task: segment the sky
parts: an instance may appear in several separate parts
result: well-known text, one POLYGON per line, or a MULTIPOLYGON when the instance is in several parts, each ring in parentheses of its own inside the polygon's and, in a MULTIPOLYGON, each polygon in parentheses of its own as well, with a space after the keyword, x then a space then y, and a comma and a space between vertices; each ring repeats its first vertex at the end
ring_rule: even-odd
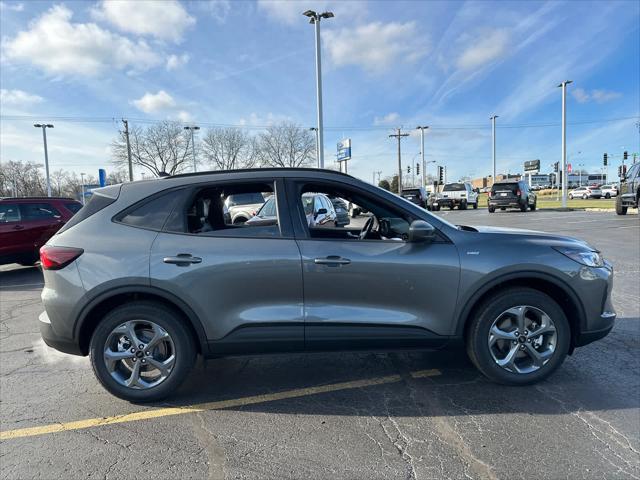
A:
MULTIPOLYGON (((112 171, 110 145, 121 127, 121 117, 139 125, 170 119, 201 126, 236 125, 258 134, 265 126, 285 120, 310 128, 316 123, 314 28, 301 13, 306 10, 332 11, 336 17, 321 21, 326 164, 335 162, 336 142, 351 137, 353 158, 349 161, 348 172, 369 182, 377 171, 384 178, 397 172, 397 143, 390 135, 398 126, 411 135, 402 140, 403 166, 420 160, 420 138, 416 125, 430 125, 425 134, 425 159, 447 167, 448 180, 491 174, 492 145, 490 116, 498 114, 496 136, 498 173, 521 172, 526 160, 540 159, 543 173, 561 157, 561 89, 556 86, 565 79, 574 81, 567 88, 567 154, 573 167, 600 173, 604 151, 609 154, 611 176, 622 159, 622 151, 640 152, 640 1, 457 2, 447 1, 209 1, 86 1, 58 2, 1 0, 0 5, 0 161, 17 160, 43 162, 42 132, 31 125, 37 121, 56 125, 48 134, 50 168, 97 174, 98 167, 112 171)), ((432 162, 426 171, 436 171, 432 162)))

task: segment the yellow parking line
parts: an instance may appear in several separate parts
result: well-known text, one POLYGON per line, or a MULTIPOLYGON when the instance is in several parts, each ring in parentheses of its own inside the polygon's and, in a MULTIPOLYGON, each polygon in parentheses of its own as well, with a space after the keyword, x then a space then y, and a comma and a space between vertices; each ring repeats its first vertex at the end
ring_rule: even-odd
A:
MULTIPOLYGON (((4 431, 0 431, 0 441, 82 429, 152 419, 162 417, 245 406, 318 394, 399 382, 402 378, 399 374, 371 379, 361 380, 291 390, 275 393, 251 396, 242 398, 203 403, 184 407, 173 407, 149 410, 109 417, 87 419, 69 422, 4 431)), ((411 373, 411 377, 418 378, 440 375, 440 370, 425 370, 411 373)))

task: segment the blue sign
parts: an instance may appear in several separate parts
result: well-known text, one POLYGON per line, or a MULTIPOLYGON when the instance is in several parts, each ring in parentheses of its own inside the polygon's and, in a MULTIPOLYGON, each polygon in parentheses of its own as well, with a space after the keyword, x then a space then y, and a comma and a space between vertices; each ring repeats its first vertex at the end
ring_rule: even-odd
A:
POLYGON ((105 169, 99 169, 99 183, 100 187, 102 187, 106 186, 106 182, 107 178, 106 171, 105 169))
POLYGON ((337 143, 337 161, 345 161, 351 159, 351 139, 345 139, 337 143))

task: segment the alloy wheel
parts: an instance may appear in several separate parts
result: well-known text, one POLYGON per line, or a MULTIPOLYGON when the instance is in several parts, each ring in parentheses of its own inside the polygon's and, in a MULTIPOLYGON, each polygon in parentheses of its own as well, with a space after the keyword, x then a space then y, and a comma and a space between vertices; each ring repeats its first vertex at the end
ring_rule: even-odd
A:
POLYGON ((494 321, 489 331, 488 344, 491 355, 496 364, 502 368, 513 373, 524 374, 535 372, 545 365, 554 355, 557 344, 557 332, 554 322, 545 312, 538 308, 526 305, 512 307, 499 315, 494 321))
POLYGON ((172 371, 175 364, 175 348, 173 340, 167 331, 155 323, 147 320, 132 320, 119 325, 111 331, 105 343, 103 357, 105 365, 107 369, 116 382, 123 386, 134 389, 147 389, 157 386, 168 378, 172 371))

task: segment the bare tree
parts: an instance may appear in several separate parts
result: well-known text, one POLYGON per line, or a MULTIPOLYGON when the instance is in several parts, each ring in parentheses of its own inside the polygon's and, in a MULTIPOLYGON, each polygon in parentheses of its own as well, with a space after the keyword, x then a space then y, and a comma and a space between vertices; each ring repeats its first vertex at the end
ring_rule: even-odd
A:
POLYGON ((50 180, 52 185, 52 193, 57 196, 62 196, 63 187, 68 181, 68 172, 61 169, 52 172, 50 176, 50 180))
POLYGON ((109 172, 107 176, 107 185, 112 185, 126 182, 128 178, 128 173, 123 170, 117 170, 115 171, 109 172))
POLYGON ((203 140, 202 149, 205 159, 214 169, 221 170, 229 170, 255 167, 257 160, 257 143, 255 138, 251 136, 246 132, 236 128, 214 128, 209 130, 203 140))
MULTIPOLYGON (((165 173, 172 175, 181 172, 193 163, 190 134, 183 129, 179 122, 165 121, 145 128, 135 126, 129 129, 132 163, 146 169, 155 176, 165 173)), ((118 138, 112 142, 112 149, 113 163, 120 168, 127 168, 128 162, 126 138, 124 132, 120 132, 118 138)))
POLYGON ((43 165, 32 162, 13 161, 3 162, 0 166, 0 196, 39 196, 46 195, 46 189, 44 177, 40 169, 43 165))
POLYGON ((312 164, 314 160, 315 144, 315 139, 311 132, 297 125, 288 122, 284 122, 279 124, 268 127, 265 133, 260 134, 258 140, 259 158, 263 166, 280 167, 295 167, 308 166, 312 164))

